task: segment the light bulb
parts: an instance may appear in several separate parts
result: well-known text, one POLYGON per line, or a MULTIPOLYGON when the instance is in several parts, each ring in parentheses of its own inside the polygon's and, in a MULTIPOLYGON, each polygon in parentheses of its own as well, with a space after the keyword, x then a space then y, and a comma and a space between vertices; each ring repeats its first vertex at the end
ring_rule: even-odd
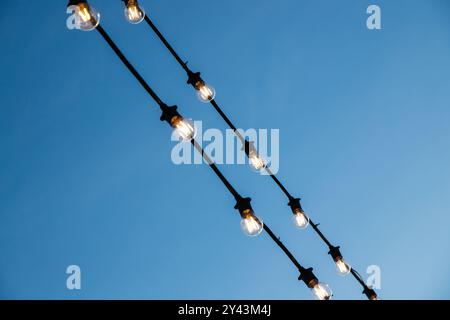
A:
POLYGON ((341 258, 337 260, 336 263, 337 270, 340 275, 345 275, 349 274, 351 270, 351 266, 342 258, 341 258))
POLYGON ((256 151, 252 150, 249 153, 248 158, 249 156, 249 162, 252 168, 258 171, 262 169, 266 166, 265 161, 258 155, 256 151))
POLYGON ((83 2, 78 4, 74 7, 75 19, 76 24, 79 29, 86 31, 90 31, 96 28, 100 21, 100 15, 95 8, 89 5, 88 3, 83 2))
POLYGON ((295 212, 293 216, 294 225, 300 229, 305 229, 309 224, 309 219, 307 215, 300 209, 299 208, 295 208, 295 212))
POLYGON ((313 288, 311 290, 313 294, 314 297, 319 300, 330 300, 332 296, 332 292, 328 285, 324 283, 318 282, 320 283, 315 284, 313 288))
POLYGON ((133 24, 137 24, 141 22, 142 22, 145 17, 145 12, 143 8, 139 5, 137 0, 128 0, 125 7, 124 11, 127 21, 133 24))
POLYGON ((188 141, 192 140, 195 136, 196 133, 193 121, 190 119, 186 119, 180 116, 174 116, 171 120, 171 124, 174 129, 175 133, 180 140, 188 141))
POLYGON ((215 98, 215 90, 212 86, 208 85, 202 81, 196 84, 197 93, 199 100, 205 103, 209 102, 215 98))
POLYGON ((247 209, 241 221, 241 227, 244 233, 249 236, 256 236, 260 234, 262 232, 263 228, 263 222, 259 218, 254 215, 250 209, 247 209))

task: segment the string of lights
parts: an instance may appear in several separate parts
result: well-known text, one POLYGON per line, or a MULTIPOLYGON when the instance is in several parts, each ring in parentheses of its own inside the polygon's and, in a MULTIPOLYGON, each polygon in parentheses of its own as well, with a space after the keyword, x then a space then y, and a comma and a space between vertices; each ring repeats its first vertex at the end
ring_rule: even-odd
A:
MULTIPOLYGON (((91 30, 96 29, 122 62, 138 81, 160 108, 162 113, 160 120, 167 122, 173 128, 180 139, 191 142, 194 147, 202 156, 213 171, 229 191, 236 201, 236 204, 234 208, 238 210, 241 217, 241 226, 244 232, 250 236, 255 236, 259 234, 264 230, 269 236, 287 256, 298 270, 300 274, 298 279, 303 281, 317 299, 322 300, 329 300, 333 294, 327 284, 320 282, 313 272, 312 268, 304 268, 276 235, 272 231, 267 224, 264 224, 254 213, 251 203, 251 198, 241 196, 221 172, 194 138, 195 134, 195 129, 193 124, 190 120, 183 117, 178 111, 176 106, 169 106, 165 104, 129 61, 108 34, 99 23, 100 21, 100 16, 98 12, 84 0, 70 0, 68 6, 72 6, 80 27, 83 30, 91 30)), ((125 13, 129 12, 130 8, 126 8, 125 13)), ((137 5, 137 1, 133 2, 137 5)))
POLYGON ((233 131, 244 147, 245 152, 251 165, 258 171, 262 170, 266 171, 271 178, 286 196, 288 199, 288 205, 292 210, 294 224, 301 229, 305 229, 310 224, 315 232, 328 247, 328 253, 331 257, 336 265, 337 271, 343 275, 352 274, 353 276, 363 288, 363 292, 369 300, 377 300, 377 293, 371 288, 366 285, 357 271, 348 264, 344 259, 339 246, 334 246, 324 235, 318 228, 319 224, 314 223, 301 206, 300 199, 293 196, 289 193, 287 189, 270 169, 263 158, 258 153, 253 142, 245 139, 226 115, 217 103, 215 99, 216 93, 215 89, 204 81, 199 72, 193 72, 181 58, 154 24, 139 4, 137 0, 122 0, 125 5, 125 17, 131 23, 136 24, 145 21, 157 36, 186 73, 188 78, 187 83, 195 89, 200 100, 205 103, 209 102, 220 116, 233 131))

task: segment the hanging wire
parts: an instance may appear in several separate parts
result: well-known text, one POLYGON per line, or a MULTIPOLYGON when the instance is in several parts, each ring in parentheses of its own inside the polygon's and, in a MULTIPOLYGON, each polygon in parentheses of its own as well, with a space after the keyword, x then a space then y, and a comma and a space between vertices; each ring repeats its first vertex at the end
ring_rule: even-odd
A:
MULTIPOLYGON (((195 89, 197 83, 205 83, 201 77, 199 72, 193 72, 181 58, 147 15, 146 14, 144 19, 147 24, 154 32, 178 63, 186 72, 188 76, 188 84, 191 84, 195 89)), ((211 99, 209 102, 225 122, 233 131, 237 137, 246 148, 246 154, 249 158, 248 146, 249 142, 243 137, 229 118, 217 103, 215 99, 211 99)), ((296 201, 301 210, 299 198, 295 198, 289 193, 287 189, 270 169, 270 168, 264 165, 264 169, 284 194, 285 194, 289 201, 289 205, 296 201)), ((332 253, 334 253, 342 259, 342 256, 339 251, 339 247, 333 246, 318 228, 319 224, 315 224, 310 219, 311 226, 316 233, 328 247, 329 253, 333 257, 332 253)), ((374 290, 366 285, 357 271, 352 268, 350 272, 356 280, 360 283, 364 290, 363 293, 371 300, 376 300, 377 296, 374 290)), ((122 1, 127 2, 127 0, 123 0, 122 1)))
MULTIPOLYGON (((159 97, 125 56, 108 34, 98 22, 95 21, 96 29, 103 38, 123 63, 147 92, 155 101, 159 106, 163 113, 161 120, 165 119, 165 113, 169 113, 179 115, 176 111, 176 107, 168 107, 159 97)), ((300 273, 299 280, 302 280, 314 293, 320 290, 324 290, 320 283, 312 272, 312 268, 304 268, 280 240, 272 231, 267 224, 263 224, 263 228, 272 240, 278 245, 291 261, 300 273)), ((202 156, 213 171, 225 186, 235 199, 237 202, 235 208, 240 211, 251 210, 250 198, 244 198, 240 195, 212 161, 197 142, 193 139, 190 140, 192 144, 202 156)), ((70 0, 68 5, 77 5, 81 3, 87 5, 87 1, 83 0, 70 0)), ((324 298, 327 299, 331 298, 331 293, 324 298)), ((93 20, 92 16, 90 19, 93 20)))

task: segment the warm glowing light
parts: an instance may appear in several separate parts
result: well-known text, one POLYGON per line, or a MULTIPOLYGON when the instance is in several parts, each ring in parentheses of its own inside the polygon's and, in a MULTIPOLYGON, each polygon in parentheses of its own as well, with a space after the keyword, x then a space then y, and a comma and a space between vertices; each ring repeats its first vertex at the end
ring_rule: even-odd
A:
POLYGON ((241 221, 241 227, 245 234, 249 236, 256 236, 260 234, 263 229, 263 222, 250 211, 252 210, 247 209, 247 212, 244 212, 244 216, 241 221))
POLYGON ((332 296, 332 292, 328 285, 324 283, 318 283, 311 289, 315 298, 319 300, 330 300, 332 296))
POLYGON ((87 22, 91 20, 92 17, 89 11, 89 8, 84 4, 80 4, 79 8, 79 14, 83 22, 87 22))
POLYGON ((142 22, 145 16, 145 12, 143 8, 140 6, 136 0, 129 0, 126 5, 125 10, 125 16, 128 22, 135 24, 142 22))
POLYGON ((203 82, 198 82, 200 83, 197 83, 195 87, 196 87, 199 100, 203 102, 209 102, 215 98, 215 89, 212 87, 208 85, 203 82))
POLYGON ((195 130, 193 122, 189 119, 185 119, 179 116, 176 116, 171 119, 171 124, 173 128, 174 128, 177 135, 181 140, 188 141, 194 138, 195 136, 195 130))
POLYGON ((265 163, 263 159, 254 151, 250 151, 249 156, 249 161, 251 166, 256 170, 260 170, 265 167, 265 163))
POLYGON ((345 275, 349 274, 351 270, 351 266, 347 263, 341 258, 340 259, 336 261, 336 266, 339 273, 339 274, 344 275, 345 275))
POLYGON ((298 208, 296 208, 293 217, 294 225, 300 229, 305 229, 309 224, 309 219, 307 215, 302 211, 298 208))
POLYGON ((95 29, 98 25, 100 21, 100 14, 93 7, 86 3, 80 3, 73 8, 75 15, 75 21, 78 28, 85 31, 89 31, 95 29))

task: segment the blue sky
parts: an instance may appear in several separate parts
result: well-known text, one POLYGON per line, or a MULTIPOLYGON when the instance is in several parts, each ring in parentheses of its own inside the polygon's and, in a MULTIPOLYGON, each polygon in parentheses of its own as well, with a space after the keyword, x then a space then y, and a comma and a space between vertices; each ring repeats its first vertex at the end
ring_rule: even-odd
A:
MULTIPOLYGON (((242 234, 232 198, 207 166, 175 166, 171 161, 170 128, 159 121, 159 110, 96 32, 69 31, 66 27, 65 1, 16 1, 8 2, 8 10, 0 10, 0 36, 1 40, 0 79, 0 298, 125 299, 310 299, 310 293, 297 279, 297 271, 266 235, 250 239, 242 234), (74 263, 82 269, 82 290, 67 291, 65 268, 74 263)), ((141 0, 147 12, 184 58, 217 88, 217 100, 238 127, 280 129, 280 178, 295 195, 302 196, 305 209, 360 273, 369 265, 379 265, 382 273, 380 296, 385 299, 449 299, 450 225, 450 106, 450 6, 446 0, 351 1, 237 0, 221 1, 141 0), (365 27, 367 5, 378 4, 382 10, 382 31, 370 31, 365 27)), ((185 84, 186 76, 146 25, 129 25, 124 19, 121 1, 90 1, 102 13, 102 24, 142 74, 167 103, 178 105, 182 113, 202 122, 205 128, 227 128, 211 107, 198 102, 192 89, 185 84)), ((360 286, 353 279, 338 276, 323 244, 311 230, 297 231, 292 225, 286 199, 271 181, 254 173, 245 166, 220 166, 241 194, 252 197, 255 211, 264 219, 305 266, 313 266, 318 277, 332 287, 336 299, 363 299, 360 286)))

